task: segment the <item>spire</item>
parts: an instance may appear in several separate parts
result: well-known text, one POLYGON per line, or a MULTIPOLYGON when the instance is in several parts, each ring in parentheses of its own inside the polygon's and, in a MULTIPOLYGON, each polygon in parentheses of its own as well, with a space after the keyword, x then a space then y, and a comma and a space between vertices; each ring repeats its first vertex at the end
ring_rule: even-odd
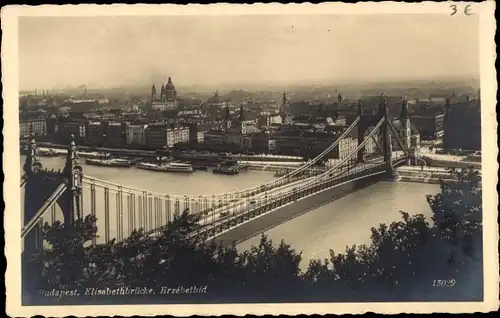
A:
POLYGON ((408 117, 408 104, 406 99, 403 99, 402 102, 402 107, 400 117, 401 120, 406 120, 408 117))
POLYGON ((229 109, 229 105, 227 101, 226 102, 225 115, 225 119, 228 120, 229 120, 230 114, 229 109))
POLYGON ((385 98, 384 93, 381 93, 379 101, 379 109, 383 109, 384 105, 384 100, 385 98))
POLYGON ((156 89, 154 83, 152 86, 151 93, 152 98, 153 100, 156 95, 156 89))
POLYGON ((363 103, 362 100, 358 100, 358 116, 362 116, 364 113, 363 103))
POLYGON ((334 105, 335 107, 334 111, 334 115, 338 120, 339 116, 339 112, 340 106, 342 102, 342 96, 339 94, 338 93, 337 102, 336 101, 334 105))
MULTIPOLYGON (((387 102, 387 97, 386 97, 383 92, 380 96, 380 99, 378 113, 380 115, 384 115, 388 113, 387 102)), ((377 113, 374 108, 373 112, 375 116, 376 112, 377 113)))
POLYGON ((78 157, 74 134, 71 135, 71 140, 70 144, 68 148, 66 162, 64 169, 64 173, 65 175, 72 174, 73 168, 79 166, 78 163, 78 157))
POLYGON ((219 96, 218 91, 217 89, 214 96, 218 97, 219 96))
POLYGON ((173 84, 172 81, 171 77, 169 75, 167 84, 173 84))
POLYGON ((25 163, 23 167, 24 172, 28 175, 34 172, 40 168, 42 167, 42 166, 38 159, 38 150, 33 133, 30 134, 31 139, 28 145, 28 154, 26 158, 25 163))
POLYGON ((240 112, 239 117, 240 121, 244 121, 244 113, 243 104, 241 101, 240 108, 240 112))
POLYGON ((287 104, 287 100, 285 90, 283 93, 282 101, 282 105, 283 107, 287 104))

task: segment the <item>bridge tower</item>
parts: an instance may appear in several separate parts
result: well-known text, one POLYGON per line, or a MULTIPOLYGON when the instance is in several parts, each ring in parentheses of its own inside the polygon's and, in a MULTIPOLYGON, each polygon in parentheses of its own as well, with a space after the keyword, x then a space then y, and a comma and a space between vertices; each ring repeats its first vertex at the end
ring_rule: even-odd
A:
MULTIPOLYGON (((358 125, 358 145, 364 142, 365 137, 365 133, 369 127, 373 127, 385 116, 386 108, 386 99, 384 95, 385 94, 381 94, 380 99, 378 111, 371 114, 365 114, 363 104, 361 100, 359 100, 358 105, 358 115, 360 118, 358 125)), ((357 155, 357 162, 361 163, 365 162, 365 147, 362 147, 359 151, 357 155)), ((381 132, 384 132, 384 127, 381 127, 381 132)))
MULTIPOLYGON (((65 167, 61 170, 52 170, 44 169, 38 158, 37 147, 33 136, 28 146, 28 152, 24 166, 24 174, 23 178, 25 182, 24 201, 24 225, 28 224, 42 208, 49 208, 46 203, 54 199, 54 204, 58 204, 62 212, 65 226, 72 226, 76 216, 80 219, 82 212, 82 184, 83 172, 82 168, 78 163, 77 149, 75 143, 73 135, 72 140, 69 146, 67 156, 65 167)), ((28 255, 40 248, 42 243, 42 232, 40 226, 35 226, 24 236, 24 253, 28 255)))
MULTIPOLYGON (((365 130, 363 126, 364 110, 363 102, 360 99, 358 102, 358 110, 357 115, 361 118, 359 123, 358 124, 358 145, 362 143, 364 140, 364 132, 365 130)), ((365 147, 362 147, 358 153, 357 154, 357 162, 362 163, 364 162, 364 155, 365 147)))
POLYGON ((385 120, 381 127, 382 131, 383 144, 384 160, 387 166, 386 169, 386 174, 388 178, 392 180, 397 179, 398 175, 397 176, 397 171, 394 167, 392 159, 392 143, 391 126, 390 128, 391 123, 391 119, 389 116, 387 104, 387 99, 383 96, 379 109, 379 118, 383 117, 385 120))
MULTIPOLYGON (((387 165, 387 170, 386 168, 388 178, 393 179, 397 178, 397 172, 394 168, 392 160, 392 147, 391 124, 391 119, 388 114, 387 99, 384 94, 381 93, 378 111, 377 111, 372 114, 365 114, 364 112, 363 105, 361 101, 358 104, 358 116, 360 116, 360 120, 358 124, 358 145, 364 142, 365 137, 365 133, 369 127, 377 125, 381 119, 385 119, 380 129, 380 133, 382 141, 382 145, 384 156, 384 160, 387 165)), ((357 163, 364 163, 365 161, 364 155, 365 147, 362 147, 357 154, 357 163)))
POLYGON ((411 151, 412 147, 411 142, 411 125, 408 113, 408 107, 407 100, 403 98, 402 103, 402 107, 400 116, 400 120, 402 124, 402 137, 403 145, 407 148, 409 152, 409 156, 408 156, 406 161, 406 165, 410 165, 412 160, 415 156, 415 153, 411 151))

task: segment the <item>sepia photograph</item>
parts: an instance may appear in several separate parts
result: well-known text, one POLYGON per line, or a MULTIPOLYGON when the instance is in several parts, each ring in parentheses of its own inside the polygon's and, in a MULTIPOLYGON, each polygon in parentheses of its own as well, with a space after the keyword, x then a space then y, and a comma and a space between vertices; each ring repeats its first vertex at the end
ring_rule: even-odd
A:
MULTIPOLYGON (((291 304, 303 304, 295 313, 360 312, 361 305, 352 309, 307 309, 322 304, 387 304, 385 311, 408 312, 411 303, 434 303, 430 313, 443 304, 469 312, 498 310, 497 194, 496 94, 494 2, 477 3, 454 2, 425 5, 377 3, 305 5, 195 5, 43 6, 2 8, 2 57, 5 151, 6 253, 11 273, 6 284, 10 301, 32 313, 76 313, 90 315, 115 305, 132 305, 123 315, 134 315, 151 305, 184 305, 184 314, 211 313, 195 306, 228 305, 211 314, 254 313, 251 306, 276 305, 275 314, 289 312, 291 304)), ((175 313, 167 308, 149 311, 154 314, 175 313)))

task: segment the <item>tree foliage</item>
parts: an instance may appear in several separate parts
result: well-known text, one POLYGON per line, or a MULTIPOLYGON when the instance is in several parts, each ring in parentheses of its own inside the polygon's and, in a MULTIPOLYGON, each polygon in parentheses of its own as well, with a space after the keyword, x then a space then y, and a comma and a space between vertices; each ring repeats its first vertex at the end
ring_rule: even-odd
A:
MULTIPOLYGON (((138 229, 122 242, 113 240, 105 244, 91 245, 97 234, 96 218, 90 215, 68 227, 58 222, 44 226, 44 237, 49 246, 42 249, 31 259, 31 265, 38 269, 31 280, 32 287, 24 292, 33 292, 40 289, 83 289, 91 287, 107 288, 147 286, 158 289, 165 286, 208 286, 210 293, 220 299, 258 300, 262 301, 279 300, 374 300, 380 291, 396 294, 402 288, 406 288, 429 272, 437 270, 441 266, 446 272, 448 264, 439 256, 444 245, 459 246, 466 252, 482 233, 481 179, 479 174, 469 169, 453 172, 456 182, 442 183, 440 194, 427 196, 433 215, 431 225, 422 214, 412 215, 401 211, 401 220, 388 224, 381 224, 371 229, 371 244, 358 246, 346 247, 344 253, 337 253, 331 250, 329 259, 310 261, 306 271, 300 270, 301 254, 283 241, 277 246, 263 234, 258 245, 240 253, 234 244, 226 247, 213 242, 207 243, 198 233, 200 216, 185 211, 177 216, 164 228, 153 234, 138 229)), ((61 301, 78 301, 73 298, 61 301)))

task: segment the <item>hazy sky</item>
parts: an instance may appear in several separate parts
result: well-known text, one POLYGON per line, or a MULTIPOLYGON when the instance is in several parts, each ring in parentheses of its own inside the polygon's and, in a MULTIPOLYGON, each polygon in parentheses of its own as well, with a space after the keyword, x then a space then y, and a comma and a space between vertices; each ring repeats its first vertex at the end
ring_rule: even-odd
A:
POLYGON ((241 82, 258 83, 299 83, 303 81, 334 81, 368 79, 427 78, 463 76, 479 76, 478 16, 465 17, 421 14, 417 15, 382 15, 262 16, 204 16, 126 17, 24 17, 19 19, 19 61, 21 89, 44 89, 93 83, 107 87, 125 84, 148 84, 171 76, 177 85, 209 84, 241 82))

